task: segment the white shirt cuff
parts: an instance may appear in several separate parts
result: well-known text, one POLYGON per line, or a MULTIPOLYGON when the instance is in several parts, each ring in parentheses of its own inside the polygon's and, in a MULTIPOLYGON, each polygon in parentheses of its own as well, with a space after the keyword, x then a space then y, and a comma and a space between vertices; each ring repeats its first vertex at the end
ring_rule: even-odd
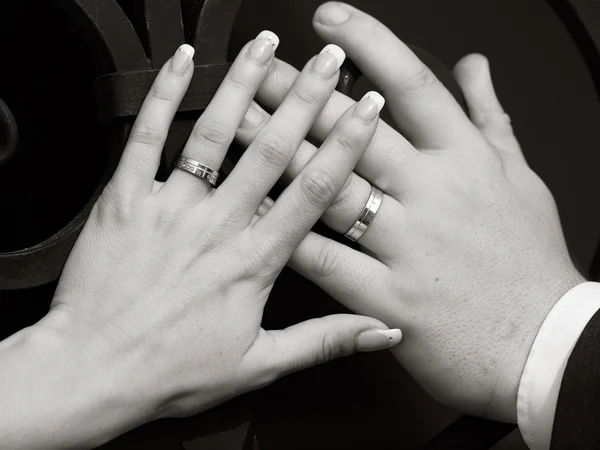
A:
POLYGON ((520 383, 517 402, 518 424, 525 441, 531 450, 549 450, 557 402, 563 375, 570 355, 581 334, 592 317, 600 308, 600 283, 587 282, 574 287, 559 300, 548 315, 538 333, 529 354, 520 383))

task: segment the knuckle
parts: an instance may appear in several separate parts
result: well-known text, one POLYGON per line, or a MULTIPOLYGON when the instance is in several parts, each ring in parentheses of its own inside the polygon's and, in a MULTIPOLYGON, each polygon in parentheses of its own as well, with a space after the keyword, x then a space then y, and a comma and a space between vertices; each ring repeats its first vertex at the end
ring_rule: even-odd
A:
POLYGON ((506 113, 504 111, 490 108, 480 112, 478 117, 472 122, 484 133, 499 133, 506 136, 514 134, 511 117, 506 113))
POLYGON ((354 130, 347 129, 344 133, 339 134, 336 138, 337 147, 344 153, 354 153, 357 147, 358 139, 352 136, 354 130))
POLYGON ((193 134, 194 134, 194 139, 215 146, 220 146, 218 147, 229 145, 233 139, 233 134, 226 124, 217 120, 210 120, 206 121, 201 121, 195 126, 193 134))
POLYGON ((496 125, 505 126, 510 126, 512 123, 511 117, 507 113, 500 109, 494 106, 483 107, 479 112, 479 121, 482 127, 492 126, 496 125))
POLYGON ((245 90, 249 90, 251 86, 251 80, 245 76, 241 73, 235 73, 227 79, 230 85, 234 88, 245 90))
POLYGON ((166 101, 171 102, 175 100, 176 96, 176 91, 173 86, 166 85, 162 83, 157 83, 152 89, 151 96, 157 99, 166 101))
POLYGON ((343 187, 340 192, 335 198, 330 205, 330 209, 333 209, 343 207, 353 198, 352 193, 352 178, 354 177, 349 177, 346 181, 343 187))
POLYGON ((439 81, 433 72, 423 63, 420 68, 413 74, 401 83, 401 88, 404 95, 408 97, 419 97, 432 88, 438 85, 439 81))
POLYGON ((279 135, 270 133, 266 135, 257 142, 256 143, 256 151, 261 164, 266 167, 285 167, 293 153, 292 146, 286 139, 279 135))
POLYGON ((119 225, 124 226, 134 221, 138 214, 136 203, 132 197, 118 189, 110 182, 105 188, 94 207, 92 214, 100 223, 110 222, 119 225))
POLYGON ((137 124, 133 129, 131 133, 130 139, 135 142, 140 144, 154 146, 162 145, 166 137, 166 132, 157 125, 150 124, 144 123, 146 124, 137 124))
POLYGON ((328 242, 322 246, 312 262, 311 269, 312 273, 321 279, 330 277, 336 274, 340 265, 340 256, 335 244, 332 242, 328 242))
POLYGON ((303 190, 303 194, 309 203, 314 206, 321 207, 327 206, 331 202, 335 196, 336 190, 336 182, 334 174, 329 169, 322 169, 309 172, 303 176, 301 185, 303 190))
POLYGON ((502 111, 498 111, 493 120, 498 128, 503 131, 508 132, 513 132, 512 121, 510 115, 502 111))
POLYGON ((295 88, 290 93, 293 99, 300 105, 305 106, 309 106, 315 104, 318 100, 318 96, 306 88, 295 88))
POLYGON ((343 333, 339 331, 332 331, 325 333, 321 339, 320 347, 315 356, 315 365, 321 364, 342 356, 346 356, 352 353, 352 349, 350 345, 345 344, 345 341, 343 333))

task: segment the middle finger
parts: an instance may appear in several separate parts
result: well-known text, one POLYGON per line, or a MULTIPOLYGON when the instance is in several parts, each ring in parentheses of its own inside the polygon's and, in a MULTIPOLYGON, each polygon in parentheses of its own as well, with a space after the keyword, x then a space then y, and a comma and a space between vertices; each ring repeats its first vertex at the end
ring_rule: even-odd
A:
MULTIPOLYGON (((235 133, 249 106, 259 86, 266 76, 273 60, 274 53, 279 43, 278 37, 272 32, 262 31, 252 43, 247 44, 236 59, 211 102, 197 122, 185 147, 182 156, 197 162, 217 172, 219 171, 228 149, 234 138, 235 133)), ((195 176, 183 170, 175 170, 163 188, 173 191, 177 197, 188 196, 194 200, 202 197, 213 189, 208 181, 195 179, 195 176)))
MULTIPOLYGON (((345 234, 354 226, 370 199, 372 186, 370 182, 353 172, 339 194, 323 215, 321 219, 325 224, 338 233, 345 234)), ((361 246, 376 254, 382 260, 386 260, 392 256, 390 243, 401 228, 405 208, 395 199, 385 194, 381 206, 376 216, 366 231, 358 241, 361 246)), ((236 136, 236 140, 247 147, 261 130, 263 125, 268 122, 270 115, 257 104, 254 101, 236 136)), ((317 153, 317 148, 307 141, 303 141, 300 146, 295 156, 285 171, 283 178, 284 184, 289 184, 300 175, 304 168, 317 153)))
POLYGON ((233 171, 220 188, 217 193, 236 210, 245 214, 249 223, 263 200, 278 181, 329 99, 336 86, 339 76, 339 70, 345 58, 345 54, 342 49, 334 45, 329 45, 316 57, 309 62, 283 102, 243 155, 233 171), (240 186, 245 187, 240 193, 240 186))

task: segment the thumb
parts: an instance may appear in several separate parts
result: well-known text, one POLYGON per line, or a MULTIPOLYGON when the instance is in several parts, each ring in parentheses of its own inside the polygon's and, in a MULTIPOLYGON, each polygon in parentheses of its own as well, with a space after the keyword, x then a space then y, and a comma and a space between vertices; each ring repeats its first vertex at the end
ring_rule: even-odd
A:
POLYGON ((455 77, 462 90, 469 109, 471 119, 474 124, 492 144, 516 156, 523 158, 520 146, 514 134, 509 115, 505 112, 496 94, 493 84, 488 60, 485 56, 478 54, 472 54, 466 56, 459 61, 455 67, 454 72, 455 77))
POLYGON ((307 321, 279 331, 267 331, 262 333, 247 354, 248 364, 261 372, 258 376, 263 380, 262 384, 268 383, 285 375, 329 361, 342 356, 346 356, 356 352, 368 352, 386 349, 396 345, 402 340, 402 332, 398 329, 390 330, 384 323, 372 318, 361 316, 345 314, 341 314, 307 321))

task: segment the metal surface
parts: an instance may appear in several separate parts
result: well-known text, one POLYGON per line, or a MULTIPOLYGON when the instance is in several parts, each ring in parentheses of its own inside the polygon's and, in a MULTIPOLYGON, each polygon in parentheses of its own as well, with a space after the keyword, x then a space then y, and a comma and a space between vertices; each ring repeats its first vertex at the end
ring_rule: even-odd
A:
POLYGON ((384 196, 383 192, 374 186, 371 186, 371 193, 365 206, 354 225, 344 236, 354 243, 361 238, 368 229, 375 217, 382 203, 384 196))
POLYGON ((0 166, 8 163, 15 153, 18 145, 19 136, 18 127, 14 116, 7 104, 0 99, 0 166))

